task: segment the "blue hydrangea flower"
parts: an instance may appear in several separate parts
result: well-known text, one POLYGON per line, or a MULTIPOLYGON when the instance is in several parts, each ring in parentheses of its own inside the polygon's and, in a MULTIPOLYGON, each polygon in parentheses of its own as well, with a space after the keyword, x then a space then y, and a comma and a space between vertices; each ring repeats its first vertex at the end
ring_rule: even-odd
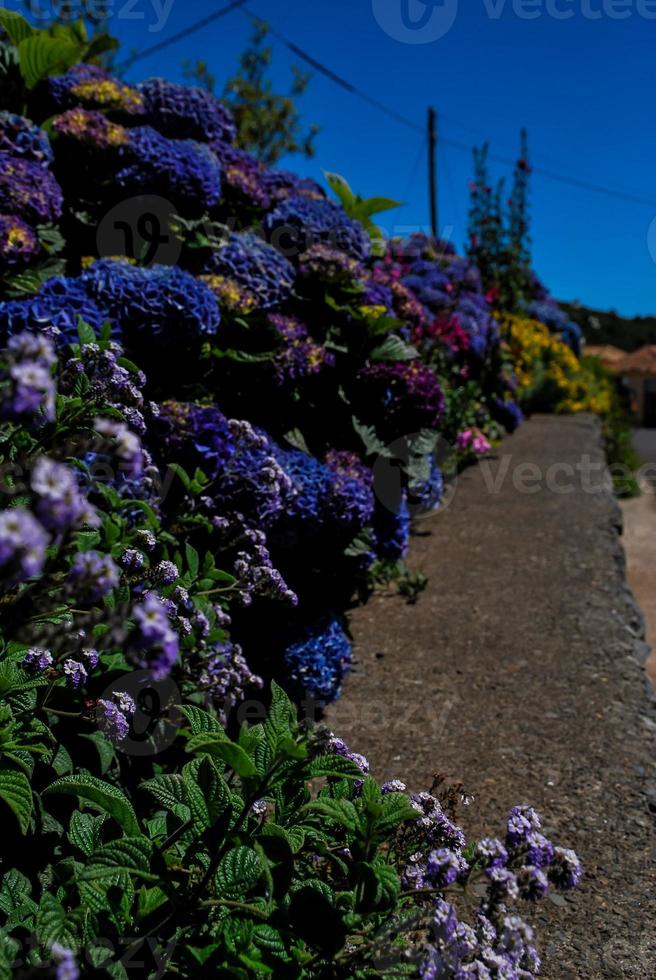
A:
POLYGON ((320 243, 334 247, 359 260, 367 259, 371 253, 371 240, 360 223, 348 217, 340 206, 328 200, 314 200, 301 197, 289 197, 264 218, 263 226, 268 239, 284 254, 297 258, 313 244, 320 243))
POLYGON ((30 120, 19 115, 3 111, 0 115, 0 150, 39 164, 45 168, 53 162, 53 154, 47 134, 30 120))
POLYGON ((36 295, 25 299, 7 301, 0 303, 0 337, 3 341, 23 331, 46 334, 59 344, 77 343, 78 316, 99 332, 106 320, 112 320, 107 311, 90 297, 83 281, 79 279, 60 277, 55 277, 46 281, 36 295))
POLYGON ((401 499, 397 510, 392 510, 377 501, 374 516, 373 525, 376 553, 380 559, 391 561, 399 561, 407 557, 410 543, 410 532, 411 518, 405 494, 401 499))
POLYGON ((492 407, 492 413, 494 418, 510 433, 514 432, 522 422, 524 418, 521 408, 513 400, 509 399, 496 398, 493 402, 492 407))
POLYGON ((124 164, 116 175, 116 184, 130 194, 158 194, 172 203, 185 215, 199 216, 217 205, 221 197, 221 167, 217 158, 208 147, 191 140, 170 140, 151 127, 143 126, 130 130, 129 142, 121 151, 124 164))
POLYGON ((102 260, 95 263, 81 275, 81 280, 90 296, 118 323, 127 339, 132 342, 149 343, 156 339, 172 346, 214 335, 220 323, 220 312, 212 292, 201 282, 177 266, 135 267, 124 261, 102 260))
POLYGON ((227 143, 219 141, 213 141, 210 147, 221 163, 224 185, 224 197, 233 196, 255 207, 262 209, 269 209, 271 202, 270 195, 265 185, 263 168, 259 161, 249 153, 227 143))
POLYGON ((331 615, 321 622, 306 629, 304 636, 288 645, 283 654, 283 663, 291 681, 309 697, 329 703, 339 697, 342 681, 350 669, 352 660, 352 647, 339 618, 331 615))
POLYGON ((27 223, 17 216, 0 214, 0 272, 22 268, 38 256, 41 248, 37 234, 27 223))
POLYGON ((441 471, 435 459, 431 455, 427 460, 429 472, 426 478, 410 483, 408 490, 409 502, 413 507, 423 512, 431 512, 438 509, 444 494, 444 479, 441 471))
POLYGON ((176 84, 159 77, 153 77, 141 83, 137 88, 143 100, 147 123, 166 136, 175 139, 191 139, 203 142, 218 140, 230 143, 236 138, 236 126, 230 110, 208 91, 199 87, 176 84))
POLYGON ((332 467, 299 450, 292 449, 286 450, 274 445, 274 455, 292 482, 295 494, 287 506, 283 531, 301 540, 310 536, 324 533, 339 536, 339 540, 350 541, 371 519, 373 511, 373 494, 370 488, 341 468, 337 459, 332 458, 332 467))
POLYGON ((273 248, 253 233, 233 233, 225 246, 213 252, 203 268, 204 279, 212 289, 216 291, 222 304, 235 311, 245 313, 257 309, 265 310, 279 305, 285 301, 291 293, 295 275, 292 265, 273 248))
POLYGON ((278 203, 290 197, 297 197, 315 200, 326 200, 325 191, 317 182, 310 178, 303 178, 292 172, 280 169, 271 169, 263 171, 262 178, 262 185, 274 203, 278 203))

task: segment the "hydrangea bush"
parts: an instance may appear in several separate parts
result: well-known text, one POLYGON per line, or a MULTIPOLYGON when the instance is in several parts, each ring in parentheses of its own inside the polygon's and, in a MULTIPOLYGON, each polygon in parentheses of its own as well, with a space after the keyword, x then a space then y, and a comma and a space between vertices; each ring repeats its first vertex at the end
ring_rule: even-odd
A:
MULTIPOLYGON (((477 270, 445 244, 417 235, 406 242, 372 243, 367 201, 356 200, 362 221, 311 181, 265 167, 232 145, 235 126, 228 110, 207 92, 155 79, 131 86, 91 62, 70 63, 62 52, 55 74, 21 78, 20 45, 58 45, 58 37, 32 31, 18 15, 0 12, 0 23, 17 46, 15 88, 0 116, 0 463, 0 796, 8 822, 0 887, 0 978, 50 963, 59 979, 98 975, 123 978, 146 956, 141 972, 231 976, 376 977, 390 951, 403 972, 420 976, 531 977, 539 971, 531 930, 514 906, 577 884, 582 871, 576 856, 551 844, 530 807, 513 810, 504 839, 467 845, 447 794, 410 794, 400 781, 378 786, 362 756, 297 714, 277 681, 298 701, 325 704, 338 695, 353 658, 344 612, 356 591, 404 566, 414 513, 438 509, 445 489, 437 442, 447 444, 449 465, 460 466, 483 455, 521 420, 522 353, 503 341, 492 298, 483 295, 477 270), (176 246, 174 265, 127 234, 122 254, 104 254, 97 225, 127 198, 137 217, 147 198, 163 198, 169 218, 161 230, 176 246)), ((78 35, 65 49, 92 56, 94 48, 78 35)))

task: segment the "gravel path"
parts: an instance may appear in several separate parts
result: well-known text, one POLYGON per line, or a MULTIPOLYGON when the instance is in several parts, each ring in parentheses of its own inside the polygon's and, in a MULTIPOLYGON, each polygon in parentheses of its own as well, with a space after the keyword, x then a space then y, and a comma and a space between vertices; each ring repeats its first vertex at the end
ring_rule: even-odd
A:
POLYGON ((590 415, 570 418, 535 417, 505 443, 499 458, 464 473, 450 508, 421 524, 421 536, 414 539, 411 565, 430 576, 429 587, 413 608, 397 597, 377 596, 351 618, 359 661, 342 698, 328 713, 328 723, 369 757, 378 778, 407 777, 413 789, 429 788, 434 771, 462 781, 475 800, 460 819, 470 834, 500 831, 507 812, 514 803, 532 803, 543 812, 548 834, 579 851, 587 868, 583 887, 535 912, 547 977, 586 980, 602 977, 656 978, 656 860, 654 816, 656 809, 656 714, 645 682, 642 619, 625 584, 620 510, 598 476, 585 492, 582 478, 569 482, 571 493, 557 492, 567 481, 567 470, 553 470, 554 463, 572 467, 586 457, 601 470, 603 455, 598 424, 590 415), (549 478, 535 493, 519 492, 519 478, 531 483, 528 462, 549 478), (506 471, 500 491, 491 494, 488 483, 506 471))

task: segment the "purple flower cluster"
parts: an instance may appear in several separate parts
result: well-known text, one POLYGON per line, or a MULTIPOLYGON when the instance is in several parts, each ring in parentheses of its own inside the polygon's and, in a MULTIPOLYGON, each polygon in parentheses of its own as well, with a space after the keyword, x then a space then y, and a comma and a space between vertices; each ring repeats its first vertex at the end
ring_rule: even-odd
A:
POLYGON ((220 321, 220 313, 214 296, 204 284, 176 266, 135 267, 124 261, 101 260, 94 263, 80 278, 88 296, 102 308, 107 310, 110 318, 119 325, 128 342, 150 348, 155 340, 178 347, 216 334, 220 321))
POLYGON ((31 475, 31 487, 36 499, 35 512, 40 521, 49 531, 56 532, 66 531, 84 524, 97 527, 99 519, 94 509, 81 494, 75 472, 66 464, 57 462, 45 456, 40 456, 35 463, 31 475))
POLYGON ((353 401, 358 418, 369 424, 378 425, 384 438, 392 438, 415 434, 423 429, 438 429, 444 410, 444 396, 437 377, 433 371, 415 358, 411 361, 387 362, 367 365, 359 372, 353 401))
POLYGON ((329 704, 339 696, 343 679, 350 670, 352 658, 352 650, 351 643, 344 631, 341 619, 336 616, 328 616, 321 621, 307 628, 301 638, 287 645, 283 653, 283 661, 287 675, 293 683, 309 697, 329 704))
MULTIPOLYGON (((146 430, 144 415, 145 405, 142 390, 147 382, 142 372, 134 373, 119 363, 123 351, 119 344, 112 342, 104 349, 94 343, 80 345, 77 353, 63 360, 59 377, 59 391, 72 396, 80 379, 84 377, 88 384, 85 394, 86 399, 104 409, 110 407, 119 410, 131 428, 142 435, 146 430)), ((95 427, 99 434, 109 439, 120 461, 125 464, 128 471, 136 474, 140 470, 139 451, 133 435, 119 423, 112 420, 95 427)))
POLYGON ((119 584, 119 571, 111 556, 92 550, 85 552, 79 552, 75 556, 67 577, 67 582, 81 602, 95 602, 101 599, 119 584))
POLYGON ((157 194, 169 201, 185 216, 198 217, 217 205, 221 197, 221 169, 218 159, 207 146, 190 140, 170 140, 148 125, 129 130, 129 140, 122 150, 122 165, 115 178, 117 185, 129 194, 157 194))
POLYGON ((129 117, 142 116, 144 112, 142 95, 135 89, 111 75, 99 66, 88 64, 76 64, 63 75, 47 78, 48 97, 53 114, 81 105, 87 108, 125 115, 129 117))
POLYGON ((204 656, 199 669, 197 681, 200 689, 219 712, 221 718, 225 722, 231 708, 236 703, 244 699, 246 690, 250 687, 262 688, 263 680, 253 673, 246 661, 240 646, 230 642, 211 644, 204 656))
POLYGON ((293 197, 321 201, 326 199, 326 195, 323 189, 317 182, 310 178, 303 178, 290 171, 278 169, 265 170, 262 176, 262 184, 271 201, 276 204, 293 197))
POLYGON ((14 156, 48 167, 53 161, 53 154, 48 137, 44 131, 23 116, 3 111, 0 115, 0 151, 9 153, 14 156))
POLYGON ((119 743, 125 740, 129 733, 130 727, 130 720, 136 711, 136 705, 132 697, 125 692, 112 692, 112 699, 100 699, 98 703, 97 716, 100 728, 110 740, 119 743))
POLYGON ((494 398, 492 405, 492 416, 510 433, 514 432, 522 422, 524 418, 522 410, 516 402, 510 398, 494 398))
POLYGON ((63 199, 61 188, 49 170, 40 163, 18 157, 14 157, 9 153, 0 151, 0 213, 16 215, 35 225, 49 223, 58 219, 62 215, 63 199))
POLYGON ((411 517, 406 496, 401 494, 396 508, 389 508, 377 499, 373 520, 373 530, 375 551, 377 556, 382 560, 396 562, 403 560, 408 555, 410 543, 411 517))
POLYGON ((306 280, 310 283, 351 285, 361 279, 364 275, 363 265, 360 261, 351 257, 344 252, 325 244, 318 243, 310 246, 299 258, 299 276, 301 281, 306 280))
POLYGON ((0 370, 0 414, 3 418, 17 421, 39 423, 53 420, 55 412, 55 383, 51 371, 55 360, 53 349, 47 338, 33 335, 29 333, 20 333, 11 338, 3 356, 4 364, 0 370))
POLYGON ((249 153, 224 142, 216 141, 211 143, 211 148, 221 163, 224 186, 224 196, 228 198, 234 197, 238 203, 242 202, 260 209, 267 209, 270 205, 270 197, 264 185, 264 172, 261 164, 249 153))
POLYGON ((273 359, 273 366, 276 383, 281 387, 285 388, 335 366, 335 356, 323 346, 311 340, 307 326, 296 318, 280 314, 269 314, 267 319, 280 341, 280 347, 273 359))
POLYGON ((328 200, 316 200, 298 196, 287 198, 265 217, 263 225, 268 240, 286 256, 297 259, 313 245, 319 243, 333 247, 358 260, 365 260, 371 253, 371 241, 360 223, 348 217, 340 206, 328 200))
POLYGON ((37 519, 25 508, 18 506, 0 512, 0 575, 2 584, 5 588, 19 583, 40 574, 44 568, 49 537, 45 529, 37 519))
POLYGON ((135 632, 130 637, 130 650, 140 666, 152 670, 155 679, 161 679, 167 676, 178 660, 179 652, 179 639, 170 622, 169 609, 176 606, 153 593, 147 593, 142 601, 133 608, 132 614, 135 624, 135 632))
POLYGON ((37 234, 31 227, 20 218, 14 215, 0 215, 0 272, 17 270, 29 264, 39 254, 41 247, 37 234))
POLYGON ((176 84, 155 76, 137 86, 142 99, 147 123, 166 136, 173 139, 190 139, 202 142, 221 141, 231 144, 236 137, 236 126, 230 110, 208 91, 199 87, 176 84))
POLYGON ((127 144, 130 137, 129 130, 117 123, 112 122, 102 112, 80 108, 73 108, 55 117, 52 123, 53 130, 60 137, 64 137, 97 150, 107 151, 127 144))
POLYGON ((264 310, 280 305, 290 296, 294 282, 295 273, 290 263, 273 248, 253 233, 232 233, 226 245, 215 251, 206 262, 203 269, 203 278, 218 295, 221 305, 234 312, 247 313, 257 309, 264 310))

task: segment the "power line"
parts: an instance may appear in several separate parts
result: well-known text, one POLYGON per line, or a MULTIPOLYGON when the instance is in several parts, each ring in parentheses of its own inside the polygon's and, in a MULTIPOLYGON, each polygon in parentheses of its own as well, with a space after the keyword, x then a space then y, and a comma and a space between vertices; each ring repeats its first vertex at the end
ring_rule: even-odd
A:
POLYGON ((185 28, 168 38, 152 46, 134 54, 118 66, 118 70, 125 70, 133 65, 136 61, 141 60, 164 49, 193 34, 235 10, 242 7, 248 0, 231 0, 233 1, 185 28))

